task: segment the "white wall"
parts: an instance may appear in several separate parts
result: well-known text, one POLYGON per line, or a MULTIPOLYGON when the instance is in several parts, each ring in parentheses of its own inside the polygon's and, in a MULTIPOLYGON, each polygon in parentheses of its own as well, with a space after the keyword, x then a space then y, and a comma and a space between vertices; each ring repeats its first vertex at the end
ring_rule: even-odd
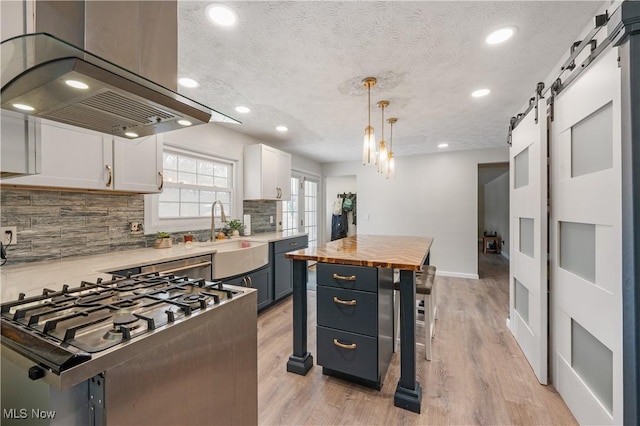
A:
POLYGON ((509 173, 505 173, 484 185, 484 206, 485 210, 484 219, 484 229, 488 231, 496 231, 503 241, 502 250, 503 256, 508 258, 509 248, 509 173))
POLYGON ((508 160, 508 147, 452 152, 396 158, 396 179, 388 180, 376 173, 375 168, 363 166, 360 162, 322 164, 324 177, 356 174, 358 199, 358 234, 431 236, 435 239, 431 254, 431 264, 435 265, 441 274, 474 278, 478 277, 477 256, 477 213, 478 163, 504 162, 508 160))
MULTIPOLYGON (((357 193, 357 179, 356 175, 350 175, 344 176, 325 177, 324 181, 325 183, 325 199, 324 220, 325 224, 324 229, 324 238, 323 242, 328 242, 331 238, 331 228, 333 204, 336 199, 337 194, 353 192, 351 193, 357 193)), ((349 226, 349 235, 355 234, 356 228, 350 221, 349 226)), ((358 210, 356 213, 357 215, 359 210, 359 205, 357 203, 356 207, 358 210)))

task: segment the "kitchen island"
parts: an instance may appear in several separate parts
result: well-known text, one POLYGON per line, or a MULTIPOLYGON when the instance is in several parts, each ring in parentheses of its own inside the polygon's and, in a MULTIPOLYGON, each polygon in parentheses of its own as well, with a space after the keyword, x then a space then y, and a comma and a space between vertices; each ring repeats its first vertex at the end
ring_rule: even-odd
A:
MULTIPOLYGON (((400 269, 400 324, 401 351, 400 358, 401 375, 394 397, 394 405, 418 413, 420 412, 422 393, 421 385, 416 380, 415 321, 415 280, 416 272, 429 262, 429 254, 433 239, 428 237, 356 235, 322 245, 288 253, 287 257, 293 259, 293 354, 288 358, 287 371, 305 376, 313 364, 313 357, 307 350, 307 299, 306 294, 307 272, 307 260, 329 264, 359 266, 369 269, 400 269)), ((344 277, 349 280, 357 280, 356 276, 344 277)))

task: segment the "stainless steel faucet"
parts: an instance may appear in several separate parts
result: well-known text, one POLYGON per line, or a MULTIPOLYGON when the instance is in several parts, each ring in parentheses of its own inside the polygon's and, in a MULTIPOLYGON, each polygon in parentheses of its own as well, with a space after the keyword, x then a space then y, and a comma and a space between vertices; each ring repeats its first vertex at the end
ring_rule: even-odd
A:
POLYGON ((221 209, 221 222, 226 223, 227 219, 224 211, 224 207, 221 201, 217 200, 212 203, 211 210, 211 241, 215 241, 217 236, 215 230, 215 217, 214 212, 216 203, 217 204, 219 204, 221 209))

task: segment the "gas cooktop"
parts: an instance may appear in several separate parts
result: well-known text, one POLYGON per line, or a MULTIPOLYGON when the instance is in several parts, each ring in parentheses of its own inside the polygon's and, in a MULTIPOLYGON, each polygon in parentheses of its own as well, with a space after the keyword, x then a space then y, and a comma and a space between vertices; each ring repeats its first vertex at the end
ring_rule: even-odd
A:
POLYGON ((139 337, 177 322, 187 321, 192 314, 202 312, 228 302, 243 291, 231 289, 220 282, 210 282, 179 276, 153 273, 112 279, 111 281, 81 282, 80 287, 70 288, 67 284, 59 291, 44 288, 42 295, 27 298, 23 293, 17 300, 0 304, 0 314, 2 321, 2 339, 4 344, 15 349, 27 349, 55 372, 68 368, 90 359, 92 355, 129 342, 139 337))

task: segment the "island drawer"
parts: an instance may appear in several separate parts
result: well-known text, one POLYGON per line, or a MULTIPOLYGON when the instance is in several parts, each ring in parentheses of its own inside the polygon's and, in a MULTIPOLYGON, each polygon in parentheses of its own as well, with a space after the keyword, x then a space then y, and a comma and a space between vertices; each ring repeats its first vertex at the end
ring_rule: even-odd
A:
POLYGON ((377 336, 378 310, 378 297, 376 293, 365 292, 354 290, 346 290, 333 287, 317 286, 317 324, 323 326, 329 327, 345 331, 363 334, 374 337, 377 336))
POLYGON ((290 238, 274 242, 274 253, 283 253, 296 250, 302 249, 308 246, 308 236, 301 236, 299 237, 290 238))
POLYGON ((317 351, 318 357, 317 364, 329 369, 337 371, 375 382, 379 380, 378 373, 378 343, 377 339, 370 337, 337 330, 320 326, 317 326, 317 338, 318 344, 317 351))
POLYGON ((354 290, 376 292, 378 287, 377 268, 371 267, 356 266, 324 263, 317 263, 317 284, 325 286, 354 290))

